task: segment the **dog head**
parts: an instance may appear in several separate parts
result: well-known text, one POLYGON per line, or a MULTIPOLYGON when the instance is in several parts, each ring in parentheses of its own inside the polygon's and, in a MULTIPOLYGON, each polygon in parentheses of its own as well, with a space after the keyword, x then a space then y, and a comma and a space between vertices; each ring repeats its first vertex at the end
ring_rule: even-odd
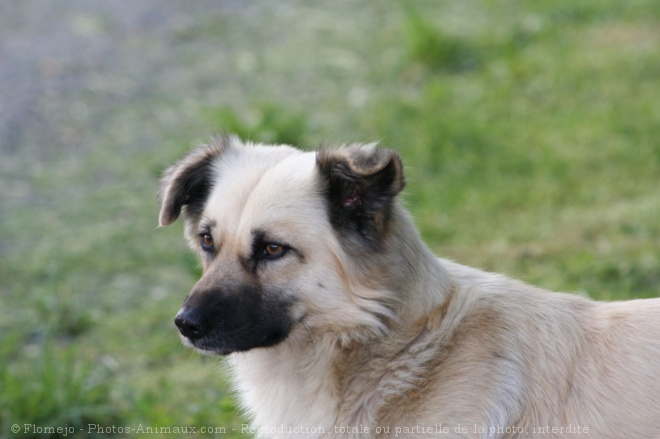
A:
POLYGON ((271 146, 244 144, 236 138, 225 137, 195 150, 166 171, 160 185, 160 226, 168 225, 182 215, 188 244, 200 255, 204 274, 186 298, 175 320, 184 344, 206 353, 226 354, 275 345, 312 329, 344 336, 382 329, 390 317, 394 299, 385 286, 389 268, 387 255, 393 253, 389 239, 396 210, 395 197, 404 187, 402 164, 396 152, 371 145, 354 145, 332 150, 305 152, 286 146, 271 146))

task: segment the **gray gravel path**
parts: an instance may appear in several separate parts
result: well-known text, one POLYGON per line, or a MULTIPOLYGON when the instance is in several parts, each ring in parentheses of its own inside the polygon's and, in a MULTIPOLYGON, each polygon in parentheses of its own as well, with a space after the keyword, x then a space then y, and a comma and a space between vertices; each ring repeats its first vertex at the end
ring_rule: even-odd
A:
POLYGON ((85 228, 93 235, 100 221, 117 222, 123 211, 150 213, 156 209, 155 187, 159 172, 193 144, 226 128, 204 119, 208 108, 230 107, 249 120, 259 120, 259 105, 274 103, 296 113, 304 113, 309 131, 316 129, 320 139, 307 139, 312 143, 343 141, 341 123, 352 120, 349 108, 365 104, 371 69, 379 71, 374 59, 393 59, 387 52, 369 46, 374 39, 361 37, 377 26, 387 26, 388 2, 344 0, 321 4, 297 0, 268 1, 264 0, 22 0, 0 2, 0 259, 13 256, 30 257, 36 239, 45 248, 63 246, 85 228), (330 137, 322 129, 338 134, 330 137))
MULTIPOLYGON (((2 210, 22 205, 39 197, 31 181, 47 166, 73 166, 71 157, 94 148, 96 136, 107 134, 107 127, 118 123, 122 112, 151 99, 174 102, 202 96, 210 81, 208 68, 198 65, 219 57, 226 49, 221 45, 212 45, 186 36, 213 17, 225 17, 229 20, 262 19, 258 2, 251 2, 249 8, 240 1, 223 1, 99 0, 22 0, 0 2, 0 177, 2 210)), ((117 149, 154 146, 162 135, 147 118, 124 129, 132 132, 117 140, 117 149)))
POLYGON ((355 44, 361 32, 369 32, 370 25, 386 25, 378 12, 387 8, 386 3, 342 0, 318 6, 301 0, 266 1, 216 0, 21 0, 0 2, 0 186, 0 219, 9 208, 42 201, 32 181, 46 168, 58 167, 63 178, 72 176, 84 163, 79 156, 98 147, 98 139, 113 138, 117 154, 157 147, 168 129, 194 122, 200 114, 192 114, 202 106, 238 105, 259 102, 296 102, 306 111, 323 105, 312 113, 326 126, 332 125, 324 111, 335 111, 352 103, 355 94, 363 95, 368 69, 364 60, 373 49, 355 44))

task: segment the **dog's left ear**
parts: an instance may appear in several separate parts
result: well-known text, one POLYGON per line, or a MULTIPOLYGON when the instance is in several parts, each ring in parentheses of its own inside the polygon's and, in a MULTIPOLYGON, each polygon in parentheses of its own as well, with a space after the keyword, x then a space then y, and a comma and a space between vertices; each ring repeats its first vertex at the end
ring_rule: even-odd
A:
POLYGON ((334 150, 320 150, 317 154, 317 166, 320 174, 326 183, 326 193, 330 208, 330 218, 335 229, 355 233, 371 246, 376 244, 380 235, 386 229, 390 214, 390 210, 393 199, 403 188, 405 184, 402 161, 397 153, 390 149, 380 148, 373 144, 369 145, 354 145, 334 150))
POLYGON ((229 148, 232 139, 224 137, 216 140, 213 144, 201 146, 191 152, 165 172, 161 180, 158 193, 161 203, 161 208, 159 216, 159 226, 169 225, 177 219, 185 207, 185 216, 190 217, 201 214, 203 207, 212 187, 212 176, 213 164, 219 155, 229 148))

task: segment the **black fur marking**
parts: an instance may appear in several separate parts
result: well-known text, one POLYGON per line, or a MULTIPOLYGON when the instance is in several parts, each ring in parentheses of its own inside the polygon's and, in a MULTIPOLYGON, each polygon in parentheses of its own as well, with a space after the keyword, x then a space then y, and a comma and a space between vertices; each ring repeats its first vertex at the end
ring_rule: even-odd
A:
POLYGON ((189 219, 198 220, 203 212, 205 202, 211 192, 213 183, 212 171, 214 162, 223 151, 230 140, 226 138, 222 138, 212 145, 200 147, 189 154, 173 166, 167 170, 162 180, 159 192, 161 201, 160 225, 167 225, 175 221, 181 213, 182 208, 189 219))
POLYGON ((213 157, 206 157, 206 158, 187 167, 186 170, 179 175, 171 183, 173 192, 165 207, 170 222, 174 221, 179 216, 182 209, 185 205, 185 213, 193 218, 199 217, 203 213, 204 204, 210 192, 212 187, 210 171, 213 157))
POLYGON ((184 302, 182 309, 177 316, 177 326, 197 329, 192 338, 188 331, 181 330, 197 348, 214 352, 223 355, 238 351, 244 351, 259 347, 268 347, 279 343, 287 337, 294 323, 289 312, 291 301, 281 298, 285 295, 278 291, 265 292, 259 284, 240 287, 215 288, 198 291, 194 289, 184 302), (185 325, 180 324, 185 320, 185 325))
POLYGON ((392 200, 403 188, 405 184, 400 157, 393 151, 379 148, 370 149, 354 146, 334 151, 330 150, 320 150, 317 156, 317 165, 323 180, 329 207, 330 220, 335 229, 351 237, 357 237, 371 249, 378 247, 379 237, 387 228, 392 200))

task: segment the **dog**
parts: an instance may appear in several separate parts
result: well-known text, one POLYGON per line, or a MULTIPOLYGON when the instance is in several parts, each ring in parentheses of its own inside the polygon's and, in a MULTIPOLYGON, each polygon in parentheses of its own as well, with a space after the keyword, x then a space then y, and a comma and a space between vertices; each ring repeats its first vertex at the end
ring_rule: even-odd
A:
POLYGON ((549 292, 509 278, 437 258, 425 245, 398 196, 405 184, 404 169, 398 153, 374 144, 355 144, 306 152, 293 147, 245 143, 235 137, 223 137, 194 150, 165 172, 160 185, 160 226, 169 225, 182 215, 186 240, 200 258, 204 274, 189 293, 175 319, 183 344, 200 352, 226 357, 237 394, 251 422, 243 425, 244 432, 267 438, 430 438, 660 438, 660 298, 602 304, 577 295, 549 292))

